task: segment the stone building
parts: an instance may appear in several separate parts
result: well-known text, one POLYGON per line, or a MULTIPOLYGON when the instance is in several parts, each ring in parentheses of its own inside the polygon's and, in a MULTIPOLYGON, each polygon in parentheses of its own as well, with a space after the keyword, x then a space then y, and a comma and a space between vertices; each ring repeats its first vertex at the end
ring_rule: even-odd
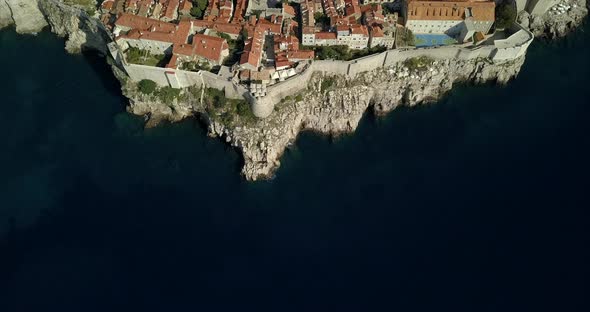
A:
POLYGON ((370 38, 369 47, 374 48, 372 47, 382 46, 388 49, 392 49, 395 44, 395 28, 393 27, 383 29, 378 26, 370 27, 369 32, 370 30, 370 38))
POLYGON ((495 2, 492 0, 441 0, 437 1, 427 0, 408 0, 403 7, 403 12, 405 19, 405 26, 415 34, 445 34, 463 41, 468 39, 474 32, 480 32, 487 35, 495 20, 495 2))
POLYGON ((190 62, 205 63, 212 66, 221 65, 223 61, 229 54, 229 47, 225 39, 201 34, 195 34, 192 39, 192 44, 178 44, 173 46, 173 56, 177 58, 172 59, 168 67, 177 67, 178 63, 183 62, 190 62))

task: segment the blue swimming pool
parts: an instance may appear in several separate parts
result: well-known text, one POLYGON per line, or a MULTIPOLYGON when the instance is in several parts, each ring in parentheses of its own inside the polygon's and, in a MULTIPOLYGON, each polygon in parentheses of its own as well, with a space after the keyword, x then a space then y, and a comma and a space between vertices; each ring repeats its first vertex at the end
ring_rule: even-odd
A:
POLYGON ((458 42, 453 38, 444 34, 415 34, 416 39, 415 41, 416 47, 425 47, 436 46, 447 45, 452 44, 458 42))

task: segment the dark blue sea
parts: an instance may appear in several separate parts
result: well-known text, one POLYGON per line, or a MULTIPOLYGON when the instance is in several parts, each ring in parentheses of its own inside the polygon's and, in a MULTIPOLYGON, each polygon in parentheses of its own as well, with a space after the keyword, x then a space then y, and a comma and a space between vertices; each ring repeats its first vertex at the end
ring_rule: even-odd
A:
POLYGON ((65 53, 63 40, 46 31, 35 36, 19 36, 11 29, 0 31, 0 311, 499 311, 589 311, 590 245, 590 28, 587 24, 572 35, 552 43, 537 41, 531 46, 520 76, 507 85, 459 86, 440 102, 415 108, 401 108, 380 119, 367 112, 356 133, 335 139, 304 132, 282 158, 282 165, 273 181, 248 183, 238 175, 243 160, 237 152, 218 139, 209 138, 199 120, 189 120, 144 131, 142 118, 125 113, 126 101, 103 58, 92 54, 73 56, 65 53))

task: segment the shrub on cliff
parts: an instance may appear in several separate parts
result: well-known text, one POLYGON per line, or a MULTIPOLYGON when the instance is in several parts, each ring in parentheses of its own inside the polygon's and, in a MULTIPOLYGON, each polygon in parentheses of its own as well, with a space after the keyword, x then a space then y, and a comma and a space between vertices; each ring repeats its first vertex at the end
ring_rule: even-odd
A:
POLYGON ((321 85, 321 91, 323 92, 329 89, 333 86, 335 82, 335 78, 333 77, 326 77, 322 80, 321 85))
POLYGON ((226 104, 227 100, 224 91, 213 88, 207 88, 205 91, 205 101, 207 105, 207 106, 211 106, 216 109, 220 109, 221 108, 226 104))
POLYGON ((407 67, 410 71, 423 71, 433 64, 434 61, 435 60, 427 56, 420 56, 418 57, 409 58, 403 61, 403 65, 407 67))
POLYGON ((255 120, 256 117, 254 115, 250 107, 250 105, 247 101, 243 100, 238 100, 236 103, 236 113, 241 117, 249 121, 250 120, 255 120))
POLYGON ((180 89, 176 89, 168 86, 164 87, 163 87, 158 90, 157 95, 162 102, 166 103, 170 103, 180 95, 180 89))
POLYGON ((154 81, 146 79, 142 79, 138 84, 139 91, 145 94, 153 94, 157 87, 157 85, 154 81))

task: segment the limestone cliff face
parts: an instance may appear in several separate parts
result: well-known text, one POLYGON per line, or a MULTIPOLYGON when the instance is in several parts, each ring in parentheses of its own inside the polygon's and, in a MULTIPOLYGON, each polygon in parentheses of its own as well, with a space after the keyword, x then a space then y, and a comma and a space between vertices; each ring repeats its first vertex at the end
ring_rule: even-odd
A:
POLYGON ((67 5, 60 0, 0 0, 0 28, 14 24, 18 33, 35 33, 49 25, 51 29, 51 31, 62 37, 66 37, 66 50, 71 53, 78 53, 84 49, 90 49, 106 53, 106 44, 110 39, 107 31, 98 19, 88 16, 85 10, 67 5))
POLYGON ((537 37, 542 37, 553 38, 562 37, 566 35, 582 23, 588 12, 588 8, 590 4, 587 0, 564 0, 560 3, 570 5, 569 10, 562 14, 558 14, 554 11, 550 10, 542 15, 531 15, 524 11, 519 14, 518 21, 523 27, 527 28, 537 37))
POLYGON ((400 105, 413 105, 435 101, 451 89, 454 82, 461 81, 471 81, 475 82, 494 81, 504 83, 517 75, 525 59, 521 58, 512 62, 501 64, 492 64, 483 60, 465 61, 437 61, 425 68, 411 69, 402 64, 365 73, 351 80, 336 76, 332 77, 319 75, 315 75, 310 82, 310 88, 300 101, 290 102, 277 106, 277 110, 268 118, 260 121, 255 125, 229 129, 218 123, 211 123, 210 134, 224 137, 228 142, 242 151, 245 162, 242 172, 246 179, 252 180, 271 176, 280 164, 279 159, 288 145, 295 140, 300 130, 310 130, 332 135, 351 132, 356 129, 365 111, 372 107, 378 115, 388 113, 400 105), (337 85, 322 91, 326 81, 334 81, 337 85))
POLYGON ((106 45, 110 40, 108 32, 98 19, 89 16, 84 10, 66 5, 57 0, 39 0, 39 6, 51 28, 51 31, 62 37, 67 37, 66 50, 71 53, 77 53, 84 49, 96 50, 106 55, 107 49, 106 45))
POLYGON ((47 24, 45 19, 37 4, 37 0, 0 0, 0 28, 2 28, 14 24, 18 33, 36 33, 43 29, 47 24))
POLYGON ((436 101, 453 87, 453 83, 464 81, 479 83, 490 81, 505 83, 517 75, 524 61, 524 57, 501 64, 495 64, 483 59, 468 61, 451 60, 439 61, 430 61, 418 67, 405 63, 360 74, 353 79, 317 73, 313 75, 307 90, 294 100, 290 100, 277 105, 270 117, 251 123, 229 125, 208 117, 198 98, 186 97, 181 100, 166 104, 129 92, 125 94, 131 98, 130 112, 142 115, 156 116, 156 121, 164 119, 177 120, 190 116, 195 112, 201 113, 209 123, 209 134, 221 138, 242 152, 244 159, 243 176, 249 180, 271 177, 280 164, 280 158, 287 146, 295 140, 301 130, 310 130, 333 135, 353 132, 357 127, 364 113, 371 107, 378 114, 386 114, 400 105, 414 105, 436 101))

